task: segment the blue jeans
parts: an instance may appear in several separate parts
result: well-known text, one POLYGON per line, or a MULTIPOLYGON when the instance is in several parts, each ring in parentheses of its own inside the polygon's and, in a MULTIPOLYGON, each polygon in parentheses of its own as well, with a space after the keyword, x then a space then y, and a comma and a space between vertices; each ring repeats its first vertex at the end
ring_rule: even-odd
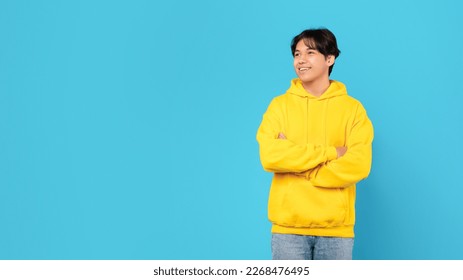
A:
POLYGON ((351 260, 353 248, 354 238, 323 237, 319 236, 310 236, 287 234, 272 234, 272 259, 277 260, 351 260))

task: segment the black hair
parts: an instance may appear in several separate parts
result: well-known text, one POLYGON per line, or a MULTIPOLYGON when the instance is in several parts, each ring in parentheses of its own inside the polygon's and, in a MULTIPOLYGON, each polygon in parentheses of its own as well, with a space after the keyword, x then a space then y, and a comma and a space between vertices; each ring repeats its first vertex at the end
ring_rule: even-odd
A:
MULTIPOLYGON (((336 58, 340 55, 341 52, 338 48, 336 38, 334 34, 329 30, 325 28, 319 29, 308 29, 303 31, 298 35, 293 38, 291 44, 291 49, 293 57, 294 57, 296 46, 300 40, 304 40, 305 45, 316 50, 325 56, 332 55, 336 58)), ((330 75, 334 64, 329 67, 329 73, 330 75)))

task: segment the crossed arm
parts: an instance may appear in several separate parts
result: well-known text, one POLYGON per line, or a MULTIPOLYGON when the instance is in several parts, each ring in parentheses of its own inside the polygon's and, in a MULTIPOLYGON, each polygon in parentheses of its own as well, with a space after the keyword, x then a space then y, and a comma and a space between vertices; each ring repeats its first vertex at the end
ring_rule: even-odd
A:
MULTIPOLYGON (((337 157, 338 158, 342 156, 346 153, 347 149, 347 147, 336 147, 337 157)), ((285 135, 281 132, 278 135, 278 139, 285 140, 287 139, 285 135)))
POLYGON ((330 188, 338 188, 347 187, 367 177, 370 171, 371 163, 371 145, 373 138, 373 128, 370 121, 366 115, 365 111, 362 106, 357 112, 354 123, 350 131, 349 136, 346 142, 346 147, 333 147, 309 144, 303 145, 296 144, 287 139, 280 126, 279 127, 277 117, 270 115, 265 116, 258 132, 257 137, 260 147, 260 153, 262 165, 266 171, 277 173, 292 173, 299 176, 303 176, 315 186, 330 188))

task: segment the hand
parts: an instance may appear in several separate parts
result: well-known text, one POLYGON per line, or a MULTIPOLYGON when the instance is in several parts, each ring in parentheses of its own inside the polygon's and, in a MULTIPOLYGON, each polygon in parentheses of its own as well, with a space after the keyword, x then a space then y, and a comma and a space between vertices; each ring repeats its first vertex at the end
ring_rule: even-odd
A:
POLYGON ((343 156, 347 151, 347 147, 336 147, 337 154, 337 158, 339 158, 343 156))
POLYGON ((282 140, 287 139, 285 135, 284 134, 280 132, 278 136, 278 139, 284 139, 282 140))

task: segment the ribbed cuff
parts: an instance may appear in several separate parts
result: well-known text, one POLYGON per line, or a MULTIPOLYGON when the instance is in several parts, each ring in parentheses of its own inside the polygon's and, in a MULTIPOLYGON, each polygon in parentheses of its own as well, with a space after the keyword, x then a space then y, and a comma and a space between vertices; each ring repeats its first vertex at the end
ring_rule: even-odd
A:
POLYGON ((327 151, 328 162, 329 161, 336 159, 337 159, 338 156, 337 151, 335 147, 329 147, 327 151))

